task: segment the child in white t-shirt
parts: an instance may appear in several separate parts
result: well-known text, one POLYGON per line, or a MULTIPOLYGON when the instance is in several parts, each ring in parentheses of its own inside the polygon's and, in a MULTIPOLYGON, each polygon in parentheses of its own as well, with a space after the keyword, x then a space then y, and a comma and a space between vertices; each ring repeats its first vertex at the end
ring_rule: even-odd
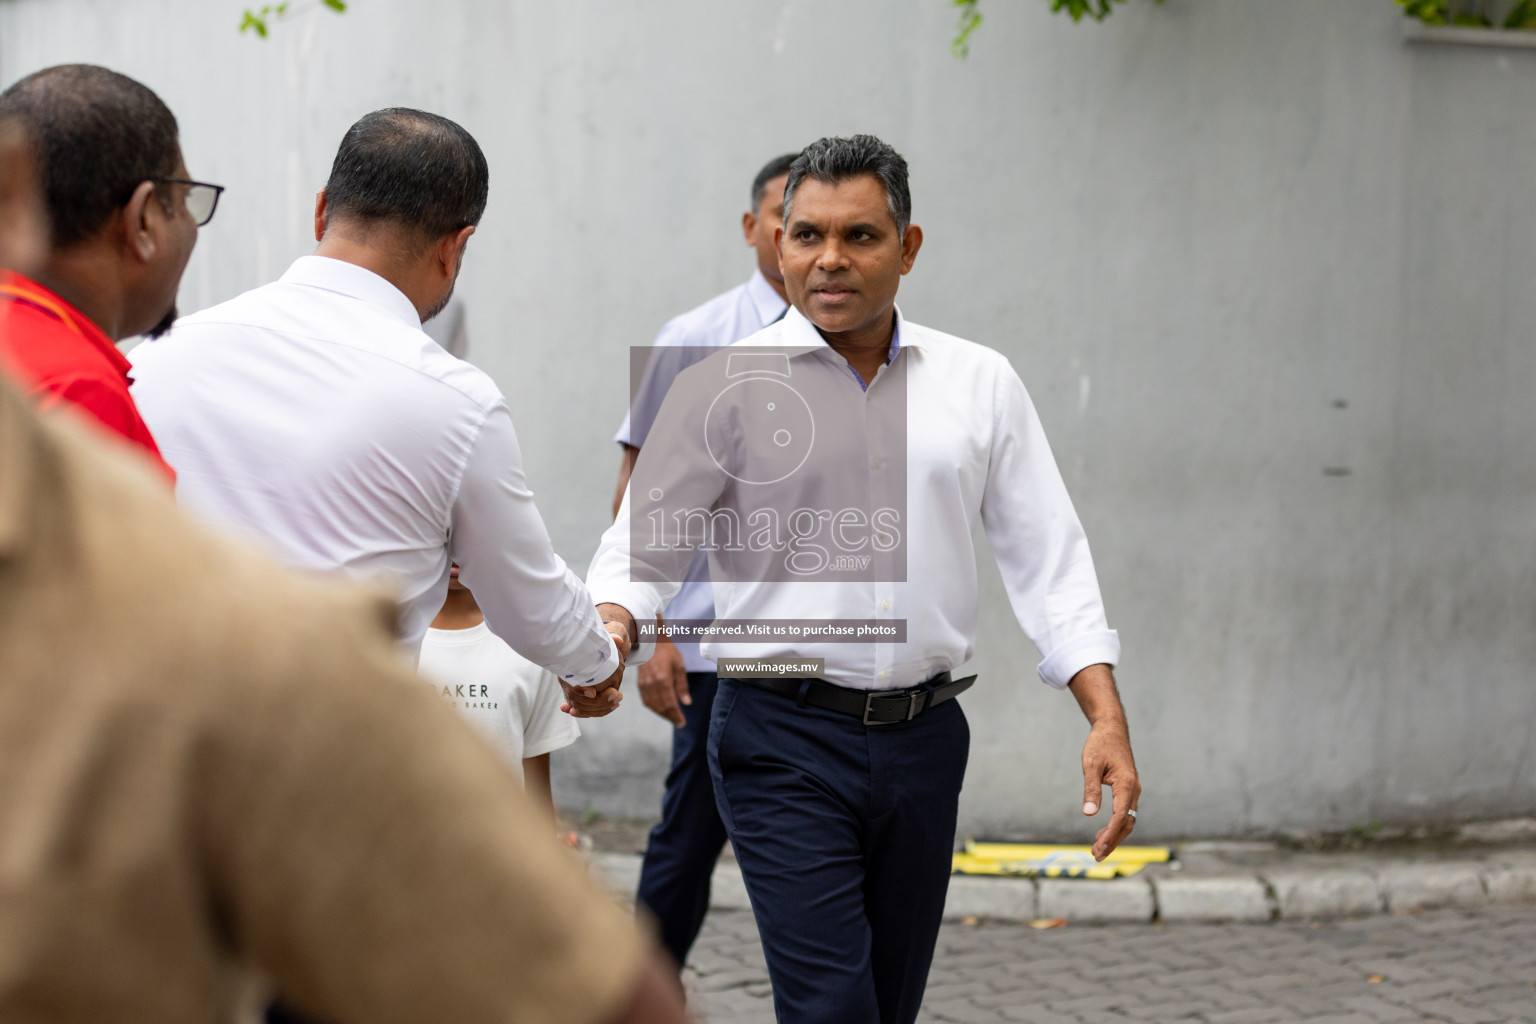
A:
POLYGON ((520 774, 529 797, 554 815, 549 770, 549 752, 572 744, 580 735, 576 721, 559 710, 564 697, 555 675, 522 657, 489 630, 470 590, 459 583, 457 565, 451 568, 448 596, 427 633, 420 653, 420 670, 440 696, 458 709, 496 745, 514 771, 520 774))

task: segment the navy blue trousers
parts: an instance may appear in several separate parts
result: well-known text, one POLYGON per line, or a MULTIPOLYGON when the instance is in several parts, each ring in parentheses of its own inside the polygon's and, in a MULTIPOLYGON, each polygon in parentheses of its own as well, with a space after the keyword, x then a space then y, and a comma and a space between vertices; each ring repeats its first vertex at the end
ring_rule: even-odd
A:
POLYGON ((709 906, 711 875, 727 837, 718 814, 707 756, 707 741, 711 709, 717 689, 716 673, 691 672, 687 675, 692 704, 681 708, 687 725, 674 731, 671 764, 665 783, 661 820, 651 831, 642 865, 637 899, 656 920, 663 945, 680 966, 684 963, 702 925, 709 906))
POLYGON ((865 727, 858 719, 811 706, 728 679, 721 679, 714 704, 709 739, 709 760, 719 811, 741 867, 762 940, 779 1024, 911 1024, 918 1015, 942 915, 951 867, 958 800, 968 755, 969 730, 958 702, 951 700, 906 723, 865 727))

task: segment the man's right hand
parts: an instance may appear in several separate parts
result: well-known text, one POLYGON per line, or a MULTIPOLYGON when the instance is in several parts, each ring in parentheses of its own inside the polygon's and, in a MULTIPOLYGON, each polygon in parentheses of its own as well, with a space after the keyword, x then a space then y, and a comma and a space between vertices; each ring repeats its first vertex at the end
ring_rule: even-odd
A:
POLYGON ((618 667, 610 677, 595 684, 576 686, 560 680, 566 698, 560 709, 564 712, 578 718, 604 717, 617 708, 623 696, 619 689, 625 669, 625 662, 634 645, 634 620, 625 609, 617 605, 605 604, 598 606, 600 617, 617 650, 619 657, 618 667))
POLYGON ((681 706, 691 706, 691 698, 683 656, 670 640, 658 634, 654 653, 649 661, 638 668, 637 675, 642 702, 647 707, 679 728, 685 728, 686 720, 681 706))
POLYGON ((617 684, 611 680, 592 685, 574 686, 563 680, 559 680, 565 698, 560 707, 561 711, 577 718, 590 718, 603 717, 615 711, 624 697, 617 684))

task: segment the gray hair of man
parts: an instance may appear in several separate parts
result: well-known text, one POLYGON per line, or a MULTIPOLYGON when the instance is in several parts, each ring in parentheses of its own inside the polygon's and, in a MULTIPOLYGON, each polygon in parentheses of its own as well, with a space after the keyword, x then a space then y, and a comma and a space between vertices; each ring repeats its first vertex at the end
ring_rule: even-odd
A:
POLYGON ((911 221, 911 204, 907 161, 890 146, 875 136, 859 134, 848 138, 830 137, 820 139, 806 147, 790 166, 784 197, 784 221, 786 228, 790 224, 793 195, 800 182, 807 178, 834 185, 858 176, 871 175, 880 181, 887 197, 888 209, 896 225, 898 238, 903 237, 911 221))

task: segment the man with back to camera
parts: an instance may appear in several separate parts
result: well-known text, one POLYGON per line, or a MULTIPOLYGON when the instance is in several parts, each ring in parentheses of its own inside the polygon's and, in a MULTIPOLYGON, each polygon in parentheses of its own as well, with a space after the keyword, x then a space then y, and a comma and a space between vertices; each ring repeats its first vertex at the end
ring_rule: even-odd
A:
MULTIPOLYGON (((551 845, 488 748, 464 741, 464 726, 430 700, 394 657, 383 603, 346 588, 299 579, 191 524, 142 469, 86 440, 72 423, 42 421, 0 380, 0 712, 0 897, 6 908, 0 954, 0 1018, 72 1023, 110 1018, 186 1023, 236 1019, 244 974, 256 968, 328 1020, 407 1023, 501 1018, 553 1024, 682 1024, 682 1011, 659 955, 648 955, 621 913, 551 845), (569 985, 563 967, 601 947, 602 967, 569 985)), ((10 121, 0 116, 0 262, 23 271, 45 258, 43 218, 28 150, 10 121)))
MULTIPOLYGON (((448 301, 488 195, 488 167, 479 145, 458 123, 424 111, 392 107, 366 115, 347 131, 315 208, 316 255, 301 257, 279 281, 179 321, 166 339, 136 349, 134 374, 140 406, 179 476, 178 498, 199 519, 255 538, 289 565, 386 581, 401 594, 403 641, 414 658, 429 623, 443 605, 452 562, 475 595, 493 632, 529 659, 556 672, 568 688, 619 680, 628 640, 618 625, 607 631, 583 584, 555 553, 525 478, 518 442, 504 398, 487 374, 443 352, 421 329, 448 301)), ((609 711, 620 699, 615 685, 598 704, 609 711)))
POLYGON ((128 442, 170 474, 129 390, 128 361, 116 350, 116 341, 139 334, 162 335, 176 318, 176 291, 202 226, 212 219, 222 188, 190 180, 180 149, 176 118, 154 92, 130 78, 99 66, 62 65, 35 72, 0 94, 0 116, 17 125, 27 141, 41 182, 51 244, 34 276, 0 272, 0 302, 9 307, 9 327, 0 341, 0 363, 42 407, 66 402, 112 434, 128 442))
POLYGON ((944 905, 969 734, 955 696, 972 682, 949 676, 973 652, 978 597, 971 531, 978 520, 986 530, 1018 621, 1044 657, 1038 673, 1051 686, 1071 689, 1092 726, 1083 751, 1085 815, 1098 813, 1104 783, 1113 788, 1113 814, 1092 845, 1101 860, 1132 832, 1140 788, 1113 674, 1120 643, 1107 623, 1087 543, 1028 394, 1006 358, 993 350, 905 321, 894 302, 900 281, 915 263, 923 233, 912 223, 906 163, 892 148, 872 136, 821 139, 804 150, 789 172, 778 248, 791 308, 782 321, 682 373, 657 414, 615 523, 606 532, 587 579, 594 595, 647 622, 676 590, 691 550, 707 541, 721 627, 778 629, 774 639, 705 644, 722 674, 710 721, 709 758, 718 806, 752 900, 781 1022, 871 1021, 910 1024, 918 1014, 944 905), (794 640, 795 630, 821 634, 859 622, 900 637, 886 643, 794 640), (758 662, 750 671, 821 662, 813 676, 734 678, 725 656, 758 662), (653 540, 671 508, 683 528, 653 540), (849 499, 827 509, 827 492, 849 499))
MULTIPOLYGON (((701 656, 698 640, 658 638, 652 658, 637 671, 640 696, 646 706, 676 726, 659 823, 650 831, 636 898, 655 918, 664 946, 682 966, 701 926, 709 905, 711 873, 725 843, 725 830, 715 806, 706 753, 709 714, 717 683, 714 663, 701 656)), ((796 154, 785 154, 764 164, 752 182, 749 211, 742 215, 742 230, 747 245, 755 250, 757 266, 748 281, 665 323, 653 345, 672 349, 673 359, 649 359, 630 409, 615 438, 623 452, 613 511, 615 517, 648 428, 677 372, 718 348, 745 338, 783 315, 787 307, 775 236, 782 220, 784 184, 796 154)), ((680 590, 663 611, 663 619, 706 620, 714 618, 714 599, 709 583, 707 561, 701 553, 695 557, 680 590)))

